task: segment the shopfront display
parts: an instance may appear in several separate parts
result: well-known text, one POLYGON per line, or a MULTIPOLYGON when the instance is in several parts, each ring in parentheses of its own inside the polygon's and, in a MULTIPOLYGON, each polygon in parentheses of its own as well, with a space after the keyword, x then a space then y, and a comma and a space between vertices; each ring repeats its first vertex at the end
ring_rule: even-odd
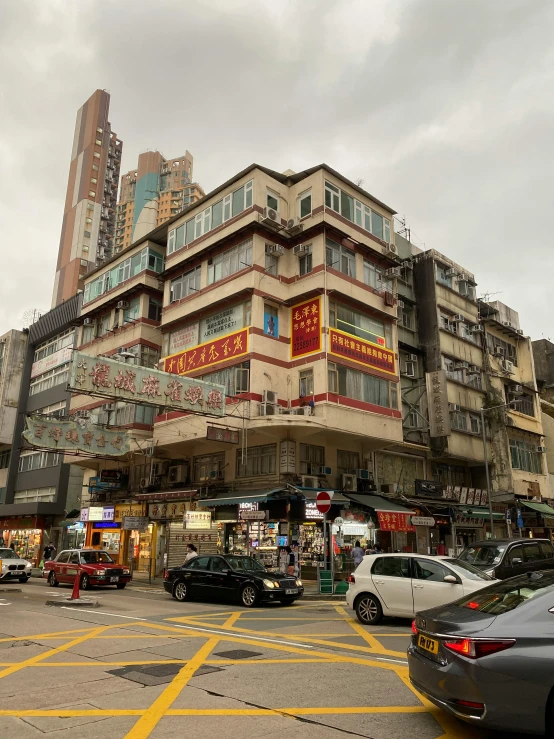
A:
POLYGON ((44 535, 44 520, 38 517, 31 516, 27 517, 17 517, 0 519, 0 537, 3 539, 5 547, 13 547, 18 556, 33 563, 34 566, 38 567, 42 558, 42 554, 44 535))

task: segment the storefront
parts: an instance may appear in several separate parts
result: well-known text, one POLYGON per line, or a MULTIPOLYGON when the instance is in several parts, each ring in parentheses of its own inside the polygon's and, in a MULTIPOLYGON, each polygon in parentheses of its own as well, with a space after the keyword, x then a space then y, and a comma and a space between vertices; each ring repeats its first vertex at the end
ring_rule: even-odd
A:
POLYGON ((91 506, 87 508, 81 509, 81 522, 86 524, 85 546, 106 551, 119 563, 131 565, 136 551, 140 553, 140 532, 126 529, 123 524, 126 517, 143 517, 145 513, 145 503, 124 503, 110 506, 91 506))
MULTIPOLYGON (((176 493, 155 493, 148 496, 148 515, 149 523, 147 529, 142 532, 137 532, 137 545, 135 561, 137 570, 146 573, 150 570, 152 577, 162 575, 168 561, 169 529, 172 523, 177 529, 180 525, 182 531, 186 511, 190 510, 195 504, 183 499, 183 492, 176 493)), ((194 495, 196 491, 190 491, 189 496, 194 495)))
POLYGON ((542 502, 519 499, 517 502, 522 515, 524 526, 522 530, 523 535, 532 538, 547 538, 552 540, 554 529, 554 509, 546 503, 542 502))
MULTIPOLYGON (((477 506, 472 507, 466 506, 462 506, 454 510, 452 525, 452 539, 454 543, 453 547, 449 547, 447 553, 453 556, 457 555, 462 551, 464 547, 478 540, 482 540, 486 538, 490 538, 490 513, 488 508, 477 506)), ((504 514, 493 512, 493 518, 495 526, 495 531, 505 518, 504 514)))
POLYGON ((63 549, 79 549, 84 548, 86 536, 86 524, 80 521, 77 521, 68 525, 65 530, 63 549))
POLYGON ((416 536, 416 528, 411 523, 410 519, 414 511, 393 502, 386 498, 376 495, 347 493, 346 497, 357 506, 369 510, 371 514, 371 518, 375 524, 376 528, 374 541, 386 552, 415 552, 417 547, 416 536))
POLYGON ((38 567, 42 558, 43 545, 43 541, 49 541, 48 536, 45 537, 45 521, 40 517, 30 516, 28 517, 16 517, 0 519, 0 537, 4 542, 3 546, 8 547, 13 547, 16 553, 23 559, 30 561, 36 567, 38 567))

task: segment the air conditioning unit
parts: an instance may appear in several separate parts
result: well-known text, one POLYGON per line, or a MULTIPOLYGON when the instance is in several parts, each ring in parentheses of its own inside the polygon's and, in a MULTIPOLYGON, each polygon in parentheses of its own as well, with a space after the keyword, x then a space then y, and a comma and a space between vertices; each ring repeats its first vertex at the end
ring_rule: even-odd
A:
POLYGON ((461 406, 458 404, 448 403, 449 411, 454 412, 460 412, 461 410, 461 406))
POLYGON ((507 327, 512 328, 514 327, 512 323, 508 321, 504 321, 503 324, 503 325, 507 327))
POLYGON ((399 299, 398 298, 397 303, 398 308, 403 309, 405 306, 405 304, 403 300, 399 299))
POLYGON ((481 370, 479 366, 473 365, 469 365, 468 372, 468 374, 472 375, 476 375, 481 373, 481 370))
POLYGON ((521 329, 516 329, 516 331, 518 334, 523 335, 523 330, 521 329))
POLYGON ((279 215, 277 211, 269 207, 265 207, 263 211, 262 219, 262 223, 275 225, 276 226, 281 226, 281 220, 279 215))
POLYGON ((545 453, 547 452, 547 448, 544 446, 537 446, 536 449, 537 452, 540 453, 545 453))
POLYGON ((407 355, 407 360, 413 362, 417 362, 418 360, 418 355, 411 353, 407 355))
POLYGON ((319 480, 317 477, 313 476, 302 475, 301 477, 302 483, 302 487, 313 488, 319 488, 319 480))
POLYGON ((388 277, 400 277, 401 275, 401 269, 398 267, 394 267, 386 269, 384 274, 388 277))
POLYGON ((129 302, 124 300, 120 300, 122 301, 118 301, 117 305, 117 309, 125 309, 129 308, 129 302))
POLYGON ((464 361, 459 361, 454 363, 454 370, 458 370, 465 369, 469 367, 468 363, 464 361))
POLYGON ((504 357, 505 353, 505 348, 499 345, 495 345, 494 348, 494 355, 500 357, 504 357))
POLYGON ((464 273, 460 273, 457 277, 457 281, 460 282, 468 282, 469 278, 469 276, 468 275, 464 273))
POLYGON ((139 483, 139 487, 142 488, 146 488, 149 484, 149 479, 147 478, 141 478, 139 483))
POLYGON ((294 218, 288 219, 287 222, 286 230, 290 232, 294 232, 299 231, 303 229, 303 224, 300 223, 298 218, 294 218))
POLYGON ((357 492, 357 476, 354 474, 341 474, 341 486, 342 490, 346 491, 350 491, 357 492))
POLYGON ((397 246, 396 245, 392 243, 388 243, 385 247, 385 251, 387 254, 397 256, 398 254, 397 246))
POLYGON ((275 404, 265 402, 259 405, 260 416, 269 416, 278 415, 280 411, 279 406, 275 404))
POLYGON ((181 483, 185 481, 184 467, 185 466, 181 465, 176 466, 169 466, 169 483, 181 483))
POLYGON ((357 479, 369 480, 370 478, 370 474, 368 470, 366 469, 357 469, 356 471, 356 475, 357 479))
POLYGON ((296 415, 311 416, 312 414, 312 408, 309 406, 303 406, 296 408, 295 416, 296 415))
POLYGON ((332 468, 328 466, 322 466, 318 468, 318 470, 317 474, 320 475, 331 475, 332 473, 332 468))
POLYGON ((503 362, 503 369, 508 373, 513 374, 514 372, 514 364, 511 360, 504 359, 503 362))
POLYGON ((94 322, 92 318, 88 317, 85 317, 83 323, 84 326, 88 326, 93 325, 94 322))
POLYGON ((277 404, 278 402, 278 395, 275 391, 269 390, 264 390, 263 393, 263 401, 264 403, 268 403, 277 404))
POLYGON ((103 404, 102 405, 102 411, 107 412, 109 412, 115 410, 115 403, 105 403, 103 404))
POLYGON ((473 333, 484 333, 484 327, 478 324, 477 324, 470 327, 470 332, 473 333))
POLYGON ((282 256, 285 252, 285 247, 281 245, 275 244, 266 244, 266 253, 277 257, 282 256))
POLYGON ((516 385, 512 385, 509 389, 510 394, 513 395, 523 395, 524 393, 523 386, 519 384, 514 384, 516 385))
POLYGON ((447 277, 452 277, 456 275, 457 274, 455 269, 453 268, 448 268, 445 273, 447 277))
POLYGON ((456 314, 451 317, 450 321, 454 323, 461 323, 465 322, 465 317, 461 314, 456 314))
POLYGON ((293 254, 296 256, 303 256, 306 254, 310 253, 310 245, 299 244, 293 247, 293 254))

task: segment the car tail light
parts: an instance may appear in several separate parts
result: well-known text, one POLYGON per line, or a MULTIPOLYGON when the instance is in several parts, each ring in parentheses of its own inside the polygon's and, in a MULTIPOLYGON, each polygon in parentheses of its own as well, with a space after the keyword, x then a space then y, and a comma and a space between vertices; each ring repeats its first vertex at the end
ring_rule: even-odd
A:
POLYGON ((457 705, 471 708, 482 709, 484 708, 484 704, 482 703, 470 701, 460 700, 456 700, 454 701, 457 705))
POLYGON ((416 623, 415 618, 412 622, 411 626, 411 630, 413 634, 417 634, 418 632, 418 630, 416 626, 416 623))
POLYGON ((350 574, 348 578, 348 582, 351 583, 355 583, 355 578, 354 574, 350 574))
POLYGON ((491 639, 480 639, 464 638, 462 639, 448 640, 443 642, 443 646, 455 653, 460 654, 470 659, 478 659, 507 649, 511 647, 516 643, 514 639, 495 640, 491 639))
POLYGON ((165 569, 164 572, 164 580, 167 580, 169 577, 169 573, 167 569, 165 569))

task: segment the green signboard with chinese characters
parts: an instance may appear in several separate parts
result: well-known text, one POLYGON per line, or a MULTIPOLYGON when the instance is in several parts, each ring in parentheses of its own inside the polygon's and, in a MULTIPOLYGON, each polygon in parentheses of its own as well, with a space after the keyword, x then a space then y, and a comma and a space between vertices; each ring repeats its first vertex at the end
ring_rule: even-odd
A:
POLYGON ((76 421, 34 416, 26 418, 26 429, 23 433, 23 437, 33 446, 48 449, 64 451, 81 451, 104 456, 121 456, 129 452, 129 438, 127 432, 108 429, 91 423, 83 418, 76 421))
POLYGON ((116 360, 90 356, 79 352, 73 352, 69 389, 74 392, 86 393, 107 398, 114 401, 119 400, 160 407, 160 413, 172 410, 199 413, 212 416, 224 416, 226 400, 224 386, 136 365, 125 364, 116 360))

